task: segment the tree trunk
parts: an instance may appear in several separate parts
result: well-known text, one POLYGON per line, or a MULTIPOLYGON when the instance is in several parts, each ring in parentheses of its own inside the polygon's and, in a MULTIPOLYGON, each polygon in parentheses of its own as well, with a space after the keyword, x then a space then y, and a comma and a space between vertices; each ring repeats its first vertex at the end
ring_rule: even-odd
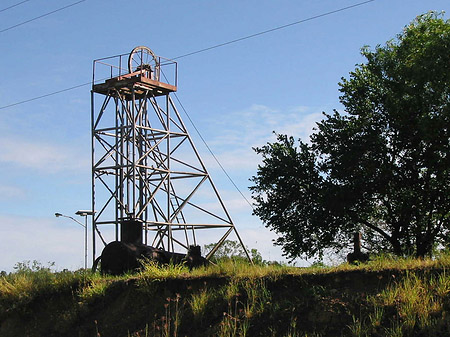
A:
POLYGON ((432 255, 433 241, 429 236, 420 236, 416 238, 416 257, 418 258, 422 258, 429 257, 432 255))
POLYGON ((393 253, 398 256, 402 256, 403 254, 403 250, 400 243, 397 238, 392 238, 390 241, 391 244, 393 249, 393 253))

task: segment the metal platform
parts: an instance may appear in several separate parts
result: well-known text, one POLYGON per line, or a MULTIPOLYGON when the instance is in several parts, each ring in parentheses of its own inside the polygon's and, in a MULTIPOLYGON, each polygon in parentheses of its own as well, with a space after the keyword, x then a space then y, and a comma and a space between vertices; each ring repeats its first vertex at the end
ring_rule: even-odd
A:
POLYGON ((96 93, 107 95, 111 95, 115 91, 121 91, 121 94, 128 100, 133 100, 132 93, 134 93, 137 99, 141 98, 145 95, 152 94, 150 95, 157 96, 168 95, 169 93, 177 91, 177 87, 173 85, 151 79, 147 77, 141 71, 129 74, 123 75, 106 80, 104 83, 94 84, 92 90, 96 93))

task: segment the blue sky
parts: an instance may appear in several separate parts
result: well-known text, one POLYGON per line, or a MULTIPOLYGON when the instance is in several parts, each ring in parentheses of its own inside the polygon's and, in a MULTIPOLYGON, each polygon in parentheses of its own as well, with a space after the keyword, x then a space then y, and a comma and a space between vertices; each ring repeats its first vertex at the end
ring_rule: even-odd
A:
MULTIPOLYGON (((323 112, 341 109, 339 102, 338 82, 363 61, 359 52, 363 45, 375 46, 395 37, 416 16, 430 10, 449 11, 449 1, 433 0, 376 0, 366 4, 218 48, 178 59, 178 96, 201 134, 234 181, 250 201, 249 178, 255 174, 259 159, 251 148, 273 140, 272 130, 306 139, 323 112)), ((92 77, 92 63, 94 59, 130 52, 135 46, 145 45, 162 57, 173 58, 229 41, 357 4, 356 0, 310 0, 188 1, 184 0, 164 1, 136 0, 126 1, 101 1, 87 0, 71 7, 9 30, 4 29, 76 2, 67 0, 32 0, 0 13, 0 44, 2 52, 0 67, 0 107, 6 106, 89 82, 92 77)), ((54 261, 59 269, 74 269, 83 266, 83 229, 71 220, 53 217, 56 211, 73 216, 78 209, 89 209, 91 203, 90 158, 90 85, 46 97, 0 109, 0 270, 10 271, 16 262, 27 260, 54 261)), ((205 162, 246 245, 260 250, 265 259, 282 260, 281 251, 270 242, 276 236, 251 215, 251 208, 229 181, 209 153, 180 108, 184 120, 202 157, 205 162)), ((16 4, 19 0, 3 0, 0 9, 16 4)))

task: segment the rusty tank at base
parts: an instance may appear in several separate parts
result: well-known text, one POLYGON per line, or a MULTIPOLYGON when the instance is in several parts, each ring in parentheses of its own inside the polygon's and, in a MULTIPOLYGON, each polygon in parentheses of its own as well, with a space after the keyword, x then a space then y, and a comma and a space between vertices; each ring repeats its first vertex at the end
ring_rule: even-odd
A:
POLYGON ((177 264, 186 264, 190 270, 195 267, 206 265, 208 262, 201 254, 199 246, 190 246, 187 254, 164 251, 164 250, 149 246, 142 243, 142 223, 138 220, 123 220, 121 223, 121 240, 112 242, 105 246, 100 257, 100 270, 102 274, 119 275, 129 272, 139 271, 142 267, 142 261, 153 261, 161 265, 172 263, 177 264))

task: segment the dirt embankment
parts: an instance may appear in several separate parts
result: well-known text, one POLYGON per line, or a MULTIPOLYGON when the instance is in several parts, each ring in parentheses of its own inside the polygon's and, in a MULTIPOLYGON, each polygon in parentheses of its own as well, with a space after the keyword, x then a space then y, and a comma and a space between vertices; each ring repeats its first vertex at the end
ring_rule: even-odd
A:
MULTIPOLYGON (((107 282, 100 287, 92 285, 90 294, 82 293, 80 285, 76 284, 54 293, 41 293, 25 304, 4 309, 0 314, 0 336, 148 336, 230 336, 234 335, 261 336, 301 336, 314 334, 318 336, 352 336, 351 327, 356 317, 361 318, 372 309, 367 302, 368 295, 375 295, 404 276, 406 272, 391 270, 372 272, 355 270, 342 272, 298 275, 285 275, 269 278, 234 279, 227 277, 212 277, 159 280, 132 279, 107 282)), ((439 273, 439 270, 419 271, 419 273, 439 273)))

